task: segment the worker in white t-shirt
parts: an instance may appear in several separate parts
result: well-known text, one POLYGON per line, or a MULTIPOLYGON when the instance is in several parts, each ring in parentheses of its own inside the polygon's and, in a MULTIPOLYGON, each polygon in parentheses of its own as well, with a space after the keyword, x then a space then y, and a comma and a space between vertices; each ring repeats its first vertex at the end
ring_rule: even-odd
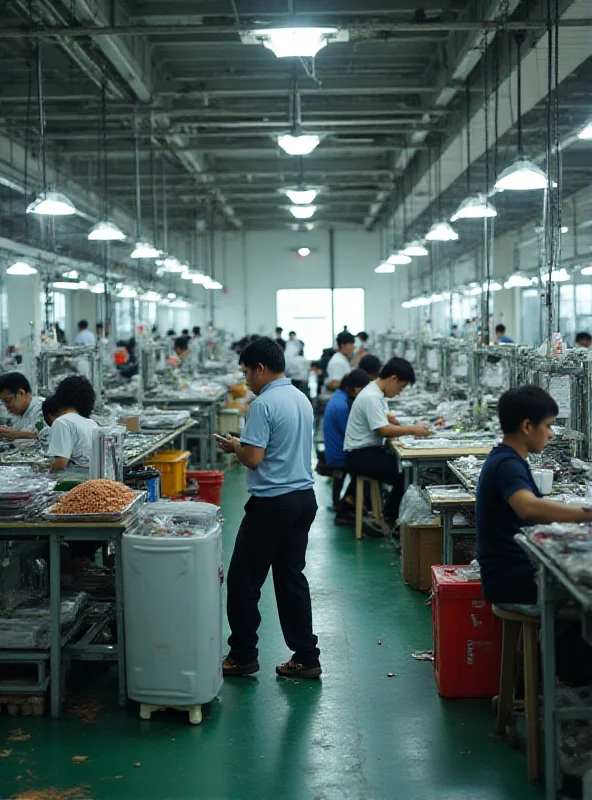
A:
POLYGON ((92 433, 98 426, 96 422, 90 418, 95 402, 95 392, 90 382, 83 376, 71 376, 60 382, 52 399, 56 410, 52 415, 53 420, 49 438, 48 455, 53 457, 52 470, 61 471, 70 466, 89 468, 92 448, 92 433))
POLYGON ((349 331, 343 331, 338 335, 336 339, 338 350, 332 357, 327 366, 327 373, 324 386, 326 391, 331 393, 339 388, 344 377, 350 373, 352 369, 351 361, 355 348, 355 338, 349 331))
POLYGON ((4 404, 11 417, 10 426, 0 426, 0 438, 7 439, 14 441, 36 439, 45 427, 44 421, 41 409, 43 398, 32 395, 30 383, 24 375, 18 372, 11 372, 0 376, 0 399, 4 404))
POLYGON ((403 476, 399 471, 397 459, 394 452, 383 448, 383 440, 407 435, 421 437, 429 436, 430 430, 427 425, 401 426, 388 410, 387 400, 400 394, 407 386, 415 382, 415 375, 412 365, 404 359, 394 357, 382 367, 378 378, 361 391, 353 403, 347 425, 344 443, 347 471, 352 475, 373 478, 393 487, 384 509, 385 522, 395 525, 404 488, 403 476))
POLYGON ((88 328, 88 323, 85 319, 78 322, 78 331, 75 336, 74 343, 76 345, 94 346, 96 342, 96 337, 88 328))

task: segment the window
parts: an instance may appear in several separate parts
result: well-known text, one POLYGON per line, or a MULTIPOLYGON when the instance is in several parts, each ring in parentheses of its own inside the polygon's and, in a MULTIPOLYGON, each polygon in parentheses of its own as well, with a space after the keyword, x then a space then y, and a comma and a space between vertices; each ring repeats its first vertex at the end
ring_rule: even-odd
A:
POLYGON ((530 347, 537 347, 541 342, 541 302, 539 289, 524 289, 521 294, 521 342, 530 347))
POLYGON ((317 358, 325 348, 334 346, 334 337, 346 327, 354 335, 365 328, 365 294, 363 289, 344 289, 282 289, 277 291, 276 300, 277 324, 283 328, 285 339, 291 329, 296 331, 298 337, 306 346, 305 355, 310 358, 317 358), (332 332, 332 316, 334 316, 334 328, 332 332))

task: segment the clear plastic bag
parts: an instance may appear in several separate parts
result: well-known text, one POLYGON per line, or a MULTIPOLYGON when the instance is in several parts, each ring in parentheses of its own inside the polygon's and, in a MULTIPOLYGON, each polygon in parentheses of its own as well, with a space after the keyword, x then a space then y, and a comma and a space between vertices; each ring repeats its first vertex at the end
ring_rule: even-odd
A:
MULTIPOLYGON (((587 771, 592 769, 592 720, 571 720, 560 725, 559 730, 558 756, 561 769, 566 773, 572 775, 583 776, 587 771)), ((592 687, 570 687, 560 684, 557 688, 557 699, 559 708, 575 707, 584 705, 588 706, 592 705, 592 687)))
POLYGON ((431 503, 426 493, 419 486, 412 484, 406 491, 401 501, 398 520, 399 524, 431 524, 437 515, 433 514, 431 510, 431 503))

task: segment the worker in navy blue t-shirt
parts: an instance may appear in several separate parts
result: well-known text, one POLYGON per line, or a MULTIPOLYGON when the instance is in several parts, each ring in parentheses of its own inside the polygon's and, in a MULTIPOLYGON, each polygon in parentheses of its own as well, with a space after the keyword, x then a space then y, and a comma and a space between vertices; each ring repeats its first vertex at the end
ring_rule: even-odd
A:
POLYGON ((523 527, 534 524, 549 524, 553 522, 592 522, 592 511, 575 506, 567 506, 543 498, 535 485, 526 457, 531 453, 540 454, 553 435, 551 427, 558 412, 557 403, 547 392, 536 386, 527 385, 507 391, 500 397, 498 412, 503 435, 503 442, 491 451, 481 471, 476 497, 477 555, 480 566, 484 596, 489 602, 529 604, 537 602, 537 588, 534 569, 527 555, 513 538, 523 527))

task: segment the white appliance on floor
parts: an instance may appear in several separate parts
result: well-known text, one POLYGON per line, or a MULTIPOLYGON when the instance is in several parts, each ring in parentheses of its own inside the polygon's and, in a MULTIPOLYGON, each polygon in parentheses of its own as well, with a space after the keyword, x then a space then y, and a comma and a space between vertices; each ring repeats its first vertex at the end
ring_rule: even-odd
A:
POLYGON ((200 724, 202 717, 201 706, 212 701, 219 693, 222 683, 222 585, 223 581, 222 524, 219 507, 204 503, 159 501, 145 505, 138 527, 123 535, 123 569, 127 679, 129 698, 141 703, 140 717, 149 719, 153 711, 170 708, 188 711, 191 724, 200 724))

